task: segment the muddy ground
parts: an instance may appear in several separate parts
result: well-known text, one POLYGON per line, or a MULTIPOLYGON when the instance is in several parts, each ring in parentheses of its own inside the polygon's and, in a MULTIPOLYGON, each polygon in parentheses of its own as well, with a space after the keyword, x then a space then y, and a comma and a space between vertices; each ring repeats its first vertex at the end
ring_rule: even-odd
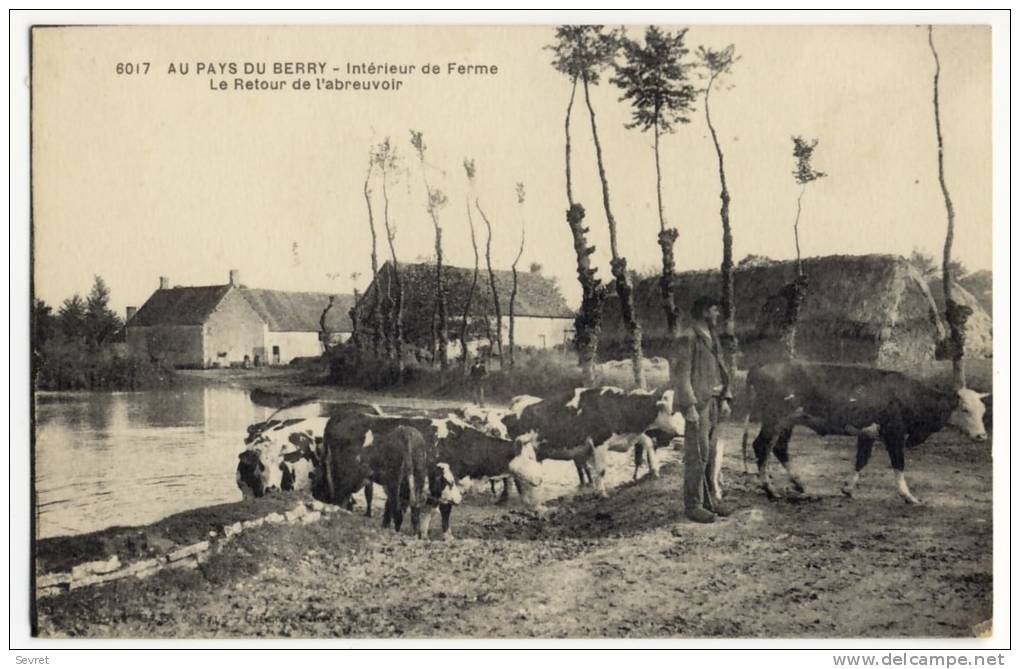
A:
MULTIPOLYGON (((724 426, 728 499, 738 512, 714 525, 697 525, 683 519, 680 492, 682 468, 674 451, 663 451, 662 477, 617 485, 605 501, 583 494, 552 499, 546 519, 537 519, 516 502, 499 508, 481 486, 454 513, 455 542, 441 542, 435 522, 430 542, 380 529, 379 518, 340 513, 308 526, 266 526, 245 532, 197 570, 169 570, 143 581, 130 579, 39 600, 39 629, 42 636, 215 638, 220 637, 915 637, 974 636, 974 626, 992 617, 992 468, 989 444, 971 444, 950 433, 941 433, 907 455, 907 474, 914 492, 926 505, 912 508, 898 500, 885 452, 878 448, 853 500, 841 496, 838 486, 852 468, 854 445, 850 439, 822 440, 798 429, 791 447, 812 495, 769 502, 742 471, 738 426, 724 426)), ((613 455, 612 479, 625 482, 632 471, 626 455, 613 455)), ((773 480, 785 485, 782 470, 773 463, 773 480)))

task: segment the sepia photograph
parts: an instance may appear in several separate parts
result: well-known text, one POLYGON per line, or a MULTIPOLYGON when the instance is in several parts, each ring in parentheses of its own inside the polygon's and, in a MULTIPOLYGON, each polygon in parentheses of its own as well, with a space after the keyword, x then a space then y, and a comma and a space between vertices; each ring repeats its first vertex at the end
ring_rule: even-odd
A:
POLYGON ((25 526, 30 573, 13 575, 12 592, 27 590, 27 623, 35 640, 650 640, 951 641, 1008 640, 1008 603, 992 595, 1010 567, 993 556, 993 536, 1009 531, 1007 486, 1008 442, 993 440, 993 390, 1008 404, 1008 370, 993 357, 993 263, 995 227, 993 150, 1009 146, 992 121, 995 78, 992 24, 873 13, 864 20, 766 21, 602 20, 592 11, 584 20, 517 23, 227 24, 30 24, 30 219, 11 221, 30 235, 30 443, 25 526))

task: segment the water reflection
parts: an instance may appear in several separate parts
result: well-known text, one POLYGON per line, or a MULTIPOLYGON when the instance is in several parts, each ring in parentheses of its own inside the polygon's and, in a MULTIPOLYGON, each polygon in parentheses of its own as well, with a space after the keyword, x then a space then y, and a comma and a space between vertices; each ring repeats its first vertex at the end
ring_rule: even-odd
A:
POLYGON ((222 386, 195 386, 170 390, 133 393, 89 393, 37 396, 36 401, 36 477, 39 537, 83 533, 115 525, 146 524, 183 510, 241 499, 234 478, 238 452, 242 449, 246 426, 267 417, 273 410, 253 405, 244 391, 222 386))

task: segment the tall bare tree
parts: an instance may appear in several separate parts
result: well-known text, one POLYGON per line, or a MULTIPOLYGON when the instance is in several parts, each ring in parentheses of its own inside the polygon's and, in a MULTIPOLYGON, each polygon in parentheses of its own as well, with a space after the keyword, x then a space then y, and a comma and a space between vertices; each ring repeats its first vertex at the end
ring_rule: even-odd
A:
POLYGON ((955 213, 946 182, 944 171, 944 151, 940 117, 939 92, 939 79, 941 71, 939 57, 933 41, 932 26, 928 25, 928 41, 935 63, 935 71, 933 81, 933 103, 938 155, 938 175, 947 215, 947 231, 943 250, 942 279, 946 308, 946 318, 949 328, 949 350, 952 360, 954 384, 961 388, 966 387, 966 373, 964 359, 967 320, 972 312, 971 308, 954 300, 952 264, 952 247, 955 231, 955 213))
POLYGON ((515 303, 518 290, 518 275, 517 266, 523 254, 525 242, 525 224, 523 210, 525 199, 525 188, 523 183, 519 182, 516 185, 516 195, 521 218, 521 238, 518 252, 511 266, 512 280, 512 286, 509 299, 508 312, 509 323, 508 328, 509 365, 512 369, 515 364, 515 303))
POLYGON ((599 50, 599 40, 593 40, 589 27, 564 25, 557 28, 555 32, 556 42, 546 47, 554 52, 553 67, 571 80, 571 92, 565 115, 565 169, 568 210, 566 216, 573 240, 577 265, 577 275, 582 291, 582 299, 580 309, 575 319, 574 343, 577 350, 584 380, 589 385, 594 384, 598 342, 601 329, 602 307, 606 297, 606 288, 596 276, 597 270, 592 266, 591 257, 596 247, 588 244, 587 235, 590 230, 584 224, 585 208, 574 200, 572 186, 571 155, 571 118, 578 82, 588 70, 593 50, 599 50))
POLYGON ((471 198, 474 192, 474 183, 475 169, 474 160, 465 158, 463 163, 469 184, 469 192, 466 198, 466 207, 474 258, 474 267, 471 284, 465 301, 460 335, 462 354, 462 364, 465 374, 469 368, 468 334, 470 313, 479 277, 479 253, 476 234, 471 209, 471 198))
POLYGON ((448 323, 447 296, 443 266, 442 233, 438 212, 447 205, 447 198, 443 192, 437 188, 432 187, 428 179, 425 157, 426 148, 422 132, 411 130, 411 143, 419 158, 427 194, 427 210, 434 227, 435 237, 436 271, 435 287, 436 305, 433 321, 438 337, 438 341, 434 341, 434 351, 438 345, 438 359, 443 370, 449 366, 448 353, 449 334, 448 323))
MULTIPOLYGON (((371 256, 372 284, 376 286, 376 290, 373 296, 373 300, 369 308, 368 319, 368 326, 371 332, 373 355, 379 356, 384 334, 383 330, 381 308, 381 300, 379 288, 377 284, 378 272, 377 231, 375 225, 372 201, 371 179, 373 175, 375 163, 374 157, 370 155, 369 163, 364 182, 363 191, 368 213, 368 221, 371 237, 371 256)), ((358 309, 357 299, 354 309, 358 309)))
POLYGON ((801 188, 797 198, 797 208, 793 227, 796 255, 796 276, 793 282, 784 287, 786 302, 786 312, 784 318, 782 338, 788 358, 793 359, 796 355, 796 341, 797 325, 808 286, 808 278, 804 275, 799 236, 799 225, 802 209, 802 200, 808 184, 820 178, 825 177, 825 173, 813 169, 811 162, 814 150, 818 143, 817 139, 806 140, 798 135, 791 138, 793 142, 793 155, 796 161, 796 168, 793 173, 795 181, 801 188))
MULTIPOLYGON (((496 325, 494 336, 498 359, 501 370, 504 366, 504 359, 502 341, 502 313, 494 270, 492 264, 492 224, 481 207, 477 196, 474 203, 486 226, 487 233, 485 253, 491 293, 496 325)), ((492 333, 489 340, 493 338, 492 333)))
POLYGON ((396 360, 399 369, 403 370, 403 302, 404 294, 395 247, 396 227, 390 218, 389 210, 388 184, 390 173, 398 170, 399 160, 395 148, 388 137, 377 146, 374 155, 374 161, 380 171, 384 205, 383 216, 391 258, 391 271, 392 281, 387 276, 387 290, 388 302, 393 306, 390 311, 387 341, 387 349, 396 360), (391 294, 391 284, 395 293, 391 294))
POLYGON ((679 328, 679 313, 674 292, 675 263, 673 250, 678 234, 677 228, 667 227, 663 201, 660 156, 660 135, 673 133, 677 124, 689 123, 697 93, 695 87, 687 81, 692 65, 684 63, 683 58, 690 52, 684 45, 686 28, 673 33, 650 25, 646 30, 643 45, 626 37, 622 41, 625 62, 616 65, 616 74, 611 81, 624 90, 621 100, 629 100, 632 107, 632 122, 625 127, 653 131, 656 178, 657 209, 660 226, 658 241, 662 255, 662 272, 660 278, 660 290, 669 334, 675 337, 679 328))
POLYGON ((699 46, 698 53, 699 59, 708 72, 709 81, 705 91, 705 109, 706 119, 718 159, 718 169, 721 189, 720 194, 721 204, 720 213, 722 228, 723 256, 721 266, 721 314, 723 318, 723 331, 720 337, 723 349, 724 360, 732 375, 735 370, 735 360, 739 345, 736 337, 733 274, 733 239, 729 213, 729 207, 731 199, 727 186, 724 164, 724 157, 715 127, 712 123, 710 111, 710 97, 714 86, 720 78, 732 72, 732 66, 740 59, 735 54, 734 44, 718 50, 699 46))

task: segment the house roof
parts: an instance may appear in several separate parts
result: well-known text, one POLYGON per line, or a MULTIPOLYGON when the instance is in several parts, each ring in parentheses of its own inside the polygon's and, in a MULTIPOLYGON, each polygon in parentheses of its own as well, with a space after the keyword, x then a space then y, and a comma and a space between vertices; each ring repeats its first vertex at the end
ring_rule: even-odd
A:
MULTIPOLYGON (((179 287, 157 290, 127 324, 132 326, 180 325, 203 325, 232 287, 228 284, 219 286, 179 287)), ((320 328, 319 318, 329 302, 330 295, 325 293, 295 292, 244 288, 236 288, 271 331, 318 332, 320 328)), ((330 332, 350 332, 352 328, 349 311, 355 301, 351 295, 334 295, 334 308, 328 311, 326 325, 330 332)))
POLYGON ((127 325, 133 326, 182 325, 202 325, 230 289, 230 284, 220 286, 180 287, 157 290, 136 313, 127 325))
MULTIPOLYGON (((297 292, 242 288, 241 292, 253 308, 267 324, 270 331, 315 332, 320 331, 320 318, 331 296, 325 293, 297 292)), ((334 307, 327 312, 326 329, 332 332, 352 332, 352 323, 348 312, 355 303, 352 295, 334 295, 334 307)))
MULTIPOLYGON (((515 298, 515 316, 573 319, 574 314, 565 301, 554 279, 530 272, 518 270, 518 289, 515 298)), ((416 263, 400 263, 398 267, 404 291, 405 307, 413 308, 417 304, 431 304, 435 298, 435 265, 431 262, 416 263)), ((447 289, 449 315, 458 317, 462 314, 470 291, 475 269, 444 265, 444 277, 447 289)), ((479 270, 478 279, 471 305, 471 316, 480 317, 492 311, 492 302, 488 271, 483 265, 479 270)), ((509 301, 513 283, 512 272, 507 270, 493 270, 502 316, 507 317, 509 310, 509 301)), ((388 260, 381 269, 381 273, 390 271, 392 264, 388 260)))

